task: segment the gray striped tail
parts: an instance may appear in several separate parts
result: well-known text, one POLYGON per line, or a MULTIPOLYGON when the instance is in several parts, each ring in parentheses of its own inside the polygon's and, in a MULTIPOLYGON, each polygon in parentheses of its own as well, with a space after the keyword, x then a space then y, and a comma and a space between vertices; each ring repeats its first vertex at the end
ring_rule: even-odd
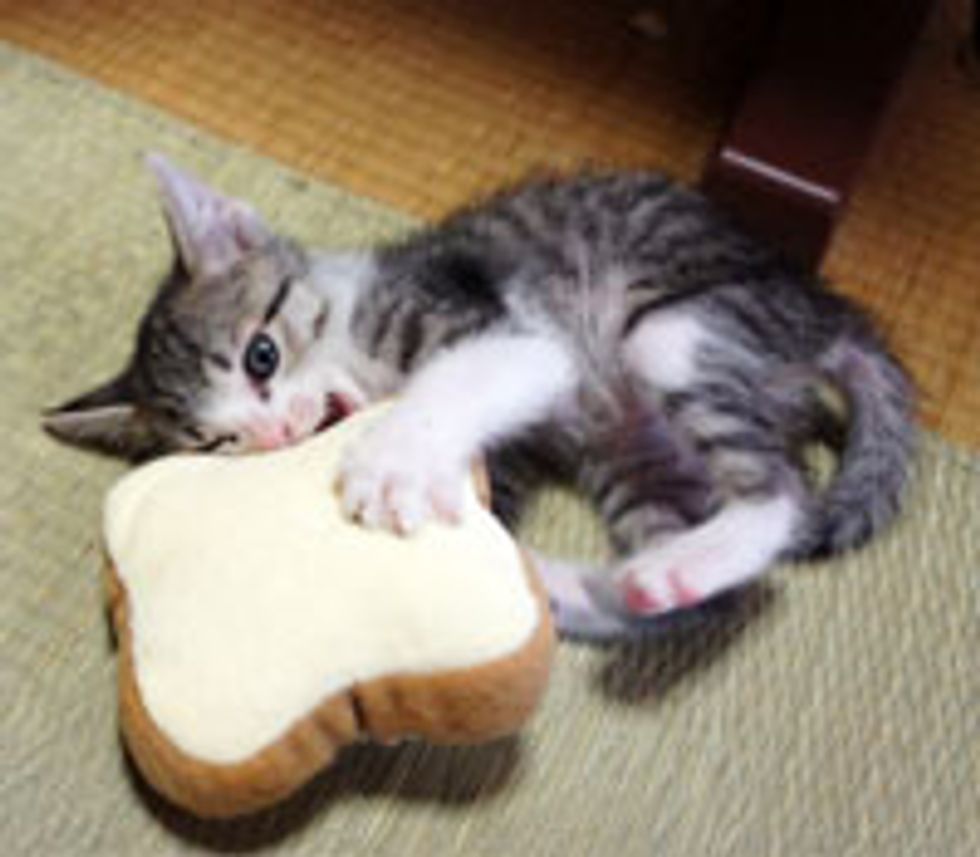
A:
POLYGON ((848 426, 837 472, 828 487, 812 499, 805 531, 794 546, 793 554, 798 558, 829 555, 859 547, 891 522, 899 510, 903 493, 909 478, 916 437, 913 389, 908 377, 896 360, 874 339, 863 333, 838 342, 819 359, 820 369, 844 392, 849 404, 848 426))

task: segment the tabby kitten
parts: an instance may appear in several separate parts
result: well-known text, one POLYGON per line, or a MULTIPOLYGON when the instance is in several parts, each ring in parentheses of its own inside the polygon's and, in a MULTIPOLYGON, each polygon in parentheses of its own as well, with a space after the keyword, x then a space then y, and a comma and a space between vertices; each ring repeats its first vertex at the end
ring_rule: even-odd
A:
POLYGON ((252 209, 151 156, 176 251, 174 265, 142 320, 131 361, 114 380, 46 414, 45 427, 61 439, 134 458, 180 449, 239 452, 294 443, 373 401, 399 394, 386 418, 346 455, 338 491, 349 514, 366 525, 410 533, 432 518, 456 520, 467 465, 477 453, 489 452, 501 502, 514 509, 540 467, 574 480, 602 513, 619 558, 606 572, 551 560, 542 565, 560 629, 571 634, 598 637, 630 633, 660 614, 693 605, 761 575, 778 560, 838 552, 858 546, 886 524, 898 509, 913 446, 910 383, 863 314, 728 225, 698 194, 653 174, 610 174, 530 184, 453 215, 440 225, 360 254, 308 251, 272 232, 252 209), (802 459, 805 447, 819 441, 839 445, 839 467, 828 483, 818 486, 802 459))

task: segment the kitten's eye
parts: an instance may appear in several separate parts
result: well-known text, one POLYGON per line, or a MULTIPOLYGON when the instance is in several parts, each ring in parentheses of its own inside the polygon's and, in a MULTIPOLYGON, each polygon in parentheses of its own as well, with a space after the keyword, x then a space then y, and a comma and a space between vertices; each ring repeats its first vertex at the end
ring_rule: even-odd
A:
POLYGON ((270 379, 279 366, 280 356, 278 347, 273 339, 267 333, 259 332, 250 339, 244 355, 243 364, 244 371, 254 380, 261 382, 270 379))

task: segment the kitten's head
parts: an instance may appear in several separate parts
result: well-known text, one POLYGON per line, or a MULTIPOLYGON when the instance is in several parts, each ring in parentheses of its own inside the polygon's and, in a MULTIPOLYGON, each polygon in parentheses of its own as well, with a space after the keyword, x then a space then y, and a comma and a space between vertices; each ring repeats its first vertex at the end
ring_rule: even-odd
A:
MULTIPOLYGON (((292 443, 343 417, 366 401, 366 392, 350 372, 351 349, 345 345, 344 326, 335 319, 337 306, 321 273, 314 286, 309 259, 298 246, 274 234, 248 205, 220 194, 155 155, 148 162, 156 175, 176 253, 174 264, 140 323, 135 349, 128 365, 115 378, 45 414, 44 426, 52 435, 74 444, 134 459, 178 449, 211 449, 230 452, 272 448, 292 443)), ((338 295, 355 284, 343 283, 335 290, 338 295)))

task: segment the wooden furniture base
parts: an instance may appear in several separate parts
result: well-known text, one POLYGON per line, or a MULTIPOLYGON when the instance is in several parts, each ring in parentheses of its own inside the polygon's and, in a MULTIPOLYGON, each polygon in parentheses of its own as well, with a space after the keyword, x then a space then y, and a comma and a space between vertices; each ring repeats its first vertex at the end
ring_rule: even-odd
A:
POLYGON ((869 145, 880 116, 925 21, 931 3, 927 0, 786 0, 775 9, 770 42, 749 79, 729 126, 704 173, 703 188, 751 229, 782 246, 789 255, 812 267, 818 264, 869 145))

